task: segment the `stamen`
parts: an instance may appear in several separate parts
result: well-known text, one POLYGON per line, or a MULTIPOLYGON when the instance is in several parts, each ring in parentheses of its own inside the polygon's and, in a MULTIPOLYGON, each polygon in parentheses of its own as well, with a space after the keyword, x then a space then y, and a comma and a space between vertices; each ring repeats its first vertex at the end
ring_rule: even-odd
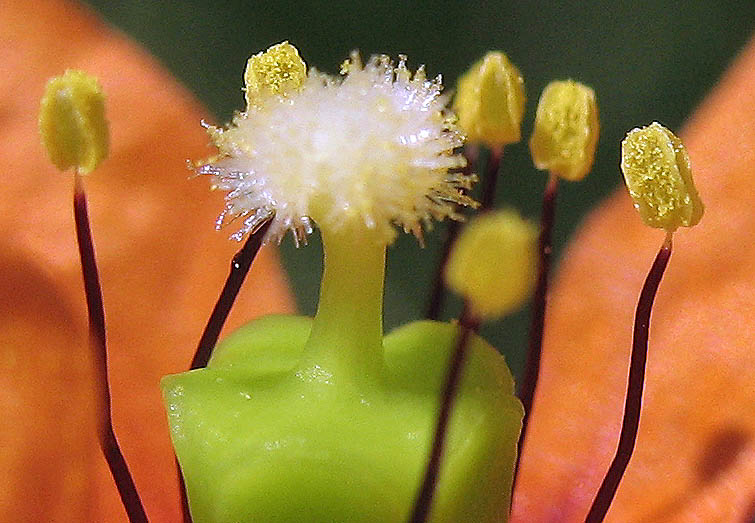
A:
POLYGON ((555 211, 558 189, 559 178, 553 174, 550 174, 544 193, 541 220, 541 228, 538 240, 538 273, 533 302, 533 308, 529 333, 529 346, 524 379, 521 386, 519 397, 524 407, 524 414, 522 430, 520 436, 515 471, 514 486, 518 476, 518 472, 539 373, 544 329, 548 281, 552 248, 552 234, 555 218, 555 211))
POLYGON ((552 231, 554 226, 559 177, 571 181, 579 181, 587 175, 593 163, 599 131, 597 103, 592 89, 578 82, 570 80, 550 82, 543 92, 538 103, 534 128, 529 144, 534 164, 539 169, 548 169, 549 176, 544 193, 541 220, 541 228, 538 241, 538 275, 529 334, 529 347, 524 379, 520 391, 520 397, 525 410, 515 469, 515 485, 533 403, 539 373, 544 329, 548 282, 552 249, 552 231))
POLYGON ((587 523, 595 523, 603 521, 632 455, 638 431, 648 347, 648 335, 651 310, 657 290, 671 255, 673 232, 680 226, 694 226, 701 219, 704 208, 695 188, 689 158, 680 139, 670 131, 656 122, 647 127, 634 129, 628 133, 622 144, 622 160, 621 167, 629 192, 640 215, 648 226, 666 229, 665 240, 653 264, 642 289, 636 311, 628 386, 621 432, 616 454, 594 500, 586 519, 587 523))
POLYGON ((623 422, 617 452, 594 500, 586 519, 586 523, 599 523, 603 520, 610 506, 633 452, 638 431, 648 347, 648 336, 651 310, 657 290, 671 255, 672 249, 672 232, 667 232, 665 240, 652 266, 642 289, 636 310, 631 359, 623 422))
POLYGON ((243 247, 232 259, 229 275, 203 332, 189 369, 204 368, 208 363, 221 331, 254 259, 259 251, 273 218, 274 213, 270 213, 266 219, 258 224, 257 229, 250 234, 243 247))
POLYGON ((438 477, 448 424, 461 377, 466 354, 469 335, 479 327, 480 320, 470 315, 466 301, 459 322, 461 328, 451 360, 444 384, 441 399, 441 406, 436 425, 431 452, 420 491, 416 500, 410 521, 414 523, 422 523, 428 520, 438 477))
POLYGON ((426 522, 429 514, 438 474, 447 427, 463 367, 467 343, 470 333, 477 330, 482 320, 504 315, 519 307, 529 296, 534 275, 534 227, 509 210, 488 213, 475 219, 462 233, 449 256, 449 262, 445 268, 445 279, 449 287, 464 297, 464 307, 459 322, 462 329, 452 356, 442 394, 441 408, 439 413, 431 452, 422 486, 414 507, 411 523, 426 522))
MULTIPOLYGON (((490 150, 480 197, 480 211, 486 211, 494 207, 499 168, 505 145, 518 142, 521 136, 521 125, 525 102, 524 81, 519 71, 503 52, 488 52, 483 58, 472 66, 458 81, 458 91, 454 101, 454 109, 458 114, 460 128, 467 135, 468 143, 464 148, 467 164, 465 174, 469 174, 477 166, 478 145, 486 145, 490 150)), ((440 261, 437 266, 427 312, 428 319, 437 320, 445 302, 445 297, 442 275, 451 247, 459 233, 459 224, 449 223, 440 261)))
POLYGON ((105 458, 129 519, 133 523, 147 522, 147 517, 125 460, 119 446, 112 426, 111 401, 107 367, 106 333, 104 308, 88 214, 86 196, 81 175, 90 173, 107 157, 109 145, 109 128, 105 113, 105 96, 97 79, 83 71, 67 70, 64 75, 52 78, 48 81, 40 105, 39 124, 42 142, 52 162, 62 171, 74 168, 74 187, 73 204, 77 241, 82 271, 88 314, 89 345, 92 352, 94 365, 94 377, 99 398, 98 442, 105 458))
POLYGON ((86 197, 81 177, 77 170, 75 177, 75 183, 73 203, 77 238, 84 282, 88 313, 90 346, 94 357, 96 378, 100 398, 99 443, 104 454, 130 522, 135 523, 148 521, 147 517, 126 462, 122 454, 113 429, 111 411, 111 399, 107 371, 107 356, 104 308, 88 215, 86 197))

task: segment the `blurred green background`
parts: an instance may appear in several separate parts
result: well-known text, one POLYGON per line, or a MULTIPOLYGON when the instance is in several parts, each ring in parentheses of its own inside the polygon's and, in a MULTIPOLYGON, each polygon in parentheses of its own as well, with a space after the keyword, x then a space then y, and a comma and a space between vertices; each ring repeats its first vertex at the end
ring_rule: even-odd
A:
MULTIPOLYGON (((628 129, 657 120, 676 131, 755 30, 755 3, 751 0, 670 2, 666 1, 586 2, 526 1, 453 1, 415 2, 390 0, 337 2, 164 0, 136 1, 88 0, 104 18, 143 44, 223 122, 228 121, 234 110, 243 109, 242 74, 248 56, 286 39, 298 47, 307 64, 334 74, 352 49, 359 49, 364 56, 376 53, 407 54, 412 68, 424 63, 430 75, 442 74, 446 85, 452 88, 461 73, 489 49, 503 49, 524 74, 528 98, 522 136, 529 137, 538 96, 548 81, 570 77, 593 86, 597 94, 602 127, 595 167, 585 182, 561 185, 554 242, 556 259, 586 212, 616 187, 620 180, 619 143, 628 129)), ((426 248, 420 249, 414 239, 403 234, 389 251, 386 281, 385 330, 422 317, 445 229, 443 223, 426 237, 426 248)), ((525 142, 506 148, 498 188, 498 205, 512 205, 536 221, 546 176, 533 168, 525 142)), ((302 313, 314 313, 322 264, 321 242, 315 234, 307 247, 296 249, 289 237, 281 245, 285 261, 302 313)), ((484 327, 483 334, 505 354, 514 373, 521 376, 530 312, 526 309, 506 319, 484 327)), ((458 312, 458 302, 452 302, 443 317, 451 317, 458 312)), ((650 262, 654 253, 637 252, 650 262)))

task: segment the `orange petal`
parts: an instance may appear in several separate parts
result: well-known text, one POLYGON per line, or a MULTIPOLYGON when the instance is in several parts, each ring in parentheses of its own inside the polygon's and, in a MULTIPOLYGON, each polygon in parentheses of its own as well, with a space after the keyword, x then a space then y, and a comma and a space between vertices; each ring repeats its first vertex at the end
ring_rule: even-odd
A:
POLYGON ((7 244, 0 245, 0 266, 3 276, 0 280, 0 345, 4 368, 0 378, 0 410, 2 414, 0 433, 0 521, 87 521, 94 515, 88 499, 95 462, 91 450, 97 446, 93 400, 90 360, 86 343, 78 344, 81 333, 77 328, 75 308, 70 298, 63 293, 50 274, 7 244))
MULTIPOLYGON (((755 244, 755 40, 751 42, 716 89, 687 124, 682 135, 687 146, 706 213, 698 227, 675 234, 674 252, 658 293, 652 317, 644 403, 636 449, 608 516, 608 521, 749 521, 755 500, 755 279, 753 272, 755 244)), ((583 521, 615 451, 622 416, 635 304, 645 277, 664 235, 643 225, 623 188, 590 216, 563 259, 549 302, 544 355, 529 437, 525 448, 514 510, 515 521, 583 521)))
MULTIPOLYGON (((174 464, 158 384, 160 376, 186 368, 228 271, 229 261, 239 245, 227 240, 228 232, 215 232, 213 219, 223 206, 221 194, 209 194, 206 179, 189 180, 185 159, 207 157, 207 137, 198 122, 208 114, 144 51, 100 22, 89 10, 67 1, 0 2, 0 119, 4 139, 0 160, 4 174, 0 202, 1 253, 13 244, 14 252, 0 259, 3 277, 0 315, 3 355, 25 364, 26 373, 0 382, 5 403, 9 389, 18 392, 16 421, 28 416, 26 423, 8 421, 0 428, 2 465, 11 458, 16 471, 25 462, 29 467, 0 480, 0 520, 17 520, 30 510, 29 520, 72 520, 117 521, 125 518, 107 468, 86 425, 91 413, 85 404, 90 387, 78 359, 86 341, 86 312, 71 209, 72 177, 54 170, 40 144, 37 126, 38 105, 47 78, 74 67, 98 76, 106 93, 112 148, 110 157, 86 180, 92 225, 106 308, 116 432, 150 517, 156 521, 178 520, 179 499, 174 464), (65 464, 88 448, 82 460, 96 464, 95 476, 67 476, 65 464), (81 486, 95 506, 82 509, 81 486), (64 480, 77 484, 58 492, 55 485, 64 480), (42 491, 54 493, 64 500, 39 497, 42 491), (9 303, 29 303, 18 310, 9 303)), ((229 329, 255 316, 294 308, 274 250, 263 249, 227 323, 229 329)))

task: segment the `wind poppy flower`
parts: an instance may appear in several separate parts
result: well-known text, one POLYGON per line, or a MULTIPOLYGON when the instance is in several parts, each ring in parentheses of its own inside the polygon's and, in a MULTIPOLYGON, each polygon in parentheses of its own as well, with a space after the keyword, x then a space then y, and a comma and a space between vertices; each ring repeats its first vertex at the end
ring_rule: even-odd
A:
MULTIPOLYGON (((0 339, 6 371, 0 381, 3 421, 0 433, 0 520, 57 521, 119 521, 124 513, 96 443, 86 347, 85 309, 70 207, 71 180, 50 166, 39 143, 36 116, 45 81, 67 68, 81 68, 99 77, 106 91, 113 146, 111 156, 88 181, 90 208, 107 312, 115 428, 149 515, 155 521, 178 521, 179 513, 174 463, 158 386, 160 376, 185 368, 226 274, 227 264, 237 246, 211 229, 222 196, 208 194, 204 183, 187 181, 184 160, 209 156, 206 134, 194 124, 207 114, 153 60, 82 7, 60 0, 0 4, 1 119, 5 141, 0 156, 4 174, 0 246, 0 339)), ((645 403, 636 451, 608 518, 616 520, 742 520, 753 505, 755 468, 755 377, 753 279, 755 212, 746 197, 755 185, 755 43, 751 45, 683 132, 708 212, 698 228, 677 235, 675 253, 658 296, 654 312, 645 403)), ((612 198, 592 215, 566 255, 551 291, 542 371, 514 507, 514 518, 523 521, 576 520, 583 518, 612 456, 620 424, 634 304, 659 238, 640 223, 624 193, 612 198)), ((293 309, 273 251, 263 250, 228 322, 229 329, 262 313, 293 309)))

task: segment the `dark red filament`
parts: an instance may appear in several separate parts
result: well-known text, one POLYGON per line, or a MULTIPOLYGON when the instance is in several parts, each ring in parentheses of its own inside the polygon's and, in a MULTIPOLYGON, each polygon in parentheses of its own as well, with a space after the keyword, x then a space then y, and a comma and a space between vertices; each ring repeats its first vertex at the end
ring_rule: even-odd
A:
POLYGON ((519 395, 524 407, 524 415, 522 429, 519 440, 517 458, 515 469, 515 485, 517 476, 530 416, 539 373, 544 329, 548 282, 552 249, 552 232, 555 220, 555 211, 558 189, 558 176, 550 174, 544 193, 541 218, 541 227, 538 244, 538 250, 539 260, 537 281, 533 299, 533 306, 529 335, 529 347, 524 378, 519 395))
POLYGON ((80 176, 76 173, 73 203, 77 239, 81 263, 88 311, 89 333, 89 340, 95 367, 95 377, 99 391, 99 408, 100 412, 98 434, 98 440, 112 475, 130 522, 148 522, 147 517, 126 462, 120 449, 112 426, 111 401, 107 369, 106 334, 104 308, 88 214, 86 197, 80 176))
MULTIPOLYGON (((189 368, 192 370, 206 367, 219 337, 221 331, 244 281, 259 250, 274 215, 272 213, 266 221, 249 236, 243 246, 233 257, 230 266, 230 272, 201 337, 189 368)), ((190 513, 184 478, 177 462, 179 489, 181 497, 182 519, 185 523, 191 523, 192 519, 190 513)))
POLYGON ((457 339, 451 359, 442 392, 441 401, 441 406, 436 425, 430 457, 426 469, 422 485, 416 500, 410 520, 413 523, 423 523, 428 519, 432 505, 432 501, 438 477, 447 429, 456 395, 459 386, 468 345, 469 335, 479 327, 479 321, 469 315, 466 303, 460 319, 461 331, 457 339))
POLYGON ((230 272, 201 337, 189 369, 204 368, 208 363, 221 331, 250 268, 261 246, 265 235, 273 218, 273 213, 266 221, 248 237, 243 247, 233 257, 230 266, 230 272))
POLYGON ((633 452, 638 431, 644 383, 644 379, 648 348, 648 336, 651 310, 657 290, 671 255, 672 249, 671 234, 669 233, 654 261, 641 292, 636 311, 631 358, 624 414, 620 437, 616 454, 594 500, 586 519, 586 523, 597 523, 602 522, 611 504, 633 452))

